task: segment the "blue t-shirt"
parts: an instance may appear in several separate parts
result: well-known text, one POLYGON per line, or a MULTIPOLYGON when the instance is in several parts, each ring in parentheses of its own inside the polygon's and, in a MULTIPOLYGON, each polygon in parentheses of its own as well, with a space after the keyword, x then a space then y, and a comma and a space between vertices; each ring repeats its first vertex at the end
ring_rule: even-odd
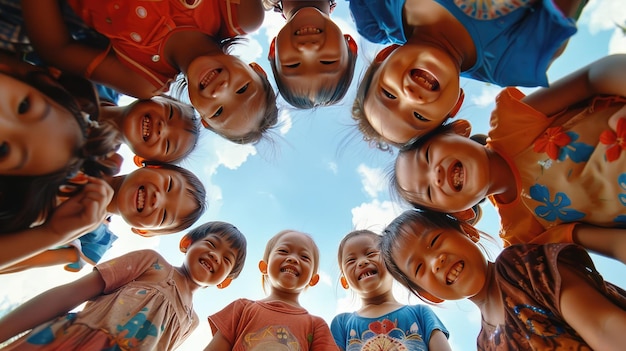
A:
MULTIPOLYGON (((472 0, 435 0, 455 17, 466 29, 472 38, 476 51, 476 62, 473 67, 461 73, 461 76, 502 86, 548 86, 546 72, 553 56, 563 43, 577 31, 575 21, 564 16, 551 0, 538 0, 534 2, 526 0, 499 2, 472 0)), ((403 44, 407 42, 402 23, 403 8, 405 0, 349 0, 353 19, 361 36, 372 42, 403 44)))
POLYGON ((361 317, 356 312, 339 314, 332 320, 330 328, 336 343, 342 349, 346 351, 374 350, 384 350, 381 345, 386 345, 398 347, 402 346, 411 351, 427 351, 431 335, 434 330, 441 330, 448 337, 449 333, 432 309, 426 305, 411 305, 402 307, 396 310, 376 318, 361 317))

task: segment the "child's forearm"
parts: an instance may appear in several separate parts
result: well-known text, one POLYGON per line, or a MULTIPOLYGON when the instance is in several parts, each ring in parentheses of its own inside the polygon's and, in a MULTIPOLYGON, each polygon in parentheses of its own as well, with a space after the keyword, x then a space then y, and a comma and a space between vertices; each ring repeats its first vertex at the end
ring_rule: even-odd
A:
POLYGON ((626 229, 620 228, 616 228, 600 227, 582 223, 575 226, 573 232, 573 238, 574 242, 595 253, 618 260, 625 264, 626 264, 626 229))
POLYGON ((89 274, 72 283, 60 286, 47 291, 43 293, 23 304, 0 319, 0 342, 4 341, 20 333, 31 329, 69 311, 84 302, 102 293, 104 289, 105 285, 99 272, 95 270, 89 274))

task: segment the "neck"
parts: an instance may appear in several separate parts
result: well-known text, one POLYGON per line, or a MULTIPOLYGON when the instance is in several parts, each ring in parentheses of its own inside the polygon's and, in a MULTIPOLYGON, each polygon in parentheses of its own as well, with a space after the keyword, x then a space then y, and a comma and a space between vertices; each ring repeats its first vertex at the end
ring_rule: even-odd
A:
POLYGON ((174 267, 174 268, 181 278, 180 283, 184 285, 187 289, 186 290, 192 293, 196 291, 196 290, 201 287, 192 280, 187 267, 183 265, 179 267, 174 267))
POLYGON ((484 286, 479 293, 469 298, 480 310, 483 320, 492 325, 504 324, 504 308, 500 292, 499 287, 495 280, 495 266, 493 262, 488 262, 487 270, 487 274, 484 286))
POLYGON ((497 196, 498 200, 504 203, 509 203, 513 201, 517 198, 517 187, 514 173, 507 161, 498 153, 492 149, 486 147, 486 150, 489 162, 489 171, 491 175, 498 175, 496 176, 491 176, 492 181, 487 194, 497 196))
POLYGON ((117 130, 121 130, 122 123, 125 116, 126 106, 101 106, 100 109, 99 121, 108 122, 114 125, 117 130))
POLYGON ((361 296, 362 307, 356 312, 360 315, 364 317, 377 317, 385 314, 395 310, 403 306, 395 298, 391 290, 389 290, 381 294, 374 296, 361 296))
POLYGON ((270 295, 261 301, 267 302, 274 301, 281 301, 297 307, 302 307, 299 303, 299 296, 301 291, 281 291, 272 287, 270 295))
POLYGON ((282 3, 283 13, 286 19, 288 20, 300 9, 307 7, 314 7, 326 14, 330 16, 330 2, 327 0, 283 0, 282 3))
POLYGON ((392 291, 390 290, 389 290, 381 294, 374 296, 361 296, 361 301, 363 306, 378 305, 386 304, 387 303, 398 303, 393 295, 392 291))
POLYGON ((186 74, 189 64, 195 59, 202 56, 207 56, 219 54, 223 54, 221 47, 215 39, 203 33, 189 30, 175 32, 166 42, 164 51, 169 63, 176 67, 182 72, 186 74))

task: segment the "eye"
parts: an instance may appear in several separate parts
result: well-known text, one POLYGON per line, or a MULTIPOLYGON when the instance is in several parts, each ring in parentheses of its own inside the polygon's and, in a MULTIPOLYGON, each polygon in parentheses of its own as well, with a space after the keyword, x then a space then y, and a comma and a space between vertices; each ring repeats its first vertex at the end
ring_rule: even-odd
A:
POLYGON ((165 152, 166 156, 169 152, 170 147, 170 143, 169 139, 166 139, 166 143, 165 152))
POLYGON ((169 113, 168 120, 171 120, 173 116, 173 107, 171 103, 169 106, 169 113))
POLYGON ((418 275, 420 270, 422 266, 421 262, 416 268, 415 273, 416 277, 418 275))
POLYGON ((282 253, 287 253, 287 250, 283 249, 278 249, 277 252, 282 253))
POLYGON ((6 142, 2 142, 0 145, 0 158, 4 158, 4 157, 8 156, 8 155, 10 151, 10 145, 6 142))
POLYGON ((439 237, 440 237, 441 233, 437 235, 432 239, 432 240, 429 247, 431 248, 434 247, 435 244, 439 237))
POLYGON ((302 257, 301 255, 302 259, 306 260, 306 261, 310 260, 310 257, 306 255, 302 255, 302 257))
POLYGON ((163 225, 165 223, 167 216, 167 211, 165 210, 164 209, 163 214, 162 220, 160 225, 163 225))
POLYGON ((30 99, 29 97, 25 97, 20 103, 18 106, 18 110, 16 111, 20 114, 23 114, 27 112, 30 108, 30 99))
POLYGON ((211 248, 215 248, 215 243, 214 245, 213 241, 209 240, 207 240, 207 242, 211 248))
POLYGON ((367 256, 369 257, 377 255, 379 252, 377 251, 372 251, 368 253, 367 256))
POLYGON ((429 163, 429 154, 430 146, 429 144, 425 150, 424 155, 426 162, 427 163, 429 163))
POLYGON ((249 85, 249 83, 248 83, 243 86, 243 87, 236 91, 236 94, 242 94, 248 89, 249 85))
POLYGON ((213 116, 211 117, 217 117, 221 115, 223 111, 223 106, 220 106, 213 116))
POLYGON ((293 64, 285 65, 285 67, 290 68, 297 68, 300 64, 301 63, 297 63, 293 64))
POLYGON ((167 192, 171 192, 170 191, 172 187, 172 178, 170 175, 167 189, 167 192))
POLYGON ((396 99, 396 96, 393 95, 383 88, 382 91, 383 95, 388 98, 394 100, 396 99))
POLYGON ((431 121, 430 120, 426 118, 417 112, 415 110, 413 113, 414 117, 421 121, 427 122, 431 121))
POLYGON ((347 264, 355 262, 355 259, 354 258, 350 258, 346 260, 345 263, 347 264))
POLYGON ((333 60, 335 61, 320 61, 321 64, 326 65, 331 65, 337 62, 337 60, 333 60))

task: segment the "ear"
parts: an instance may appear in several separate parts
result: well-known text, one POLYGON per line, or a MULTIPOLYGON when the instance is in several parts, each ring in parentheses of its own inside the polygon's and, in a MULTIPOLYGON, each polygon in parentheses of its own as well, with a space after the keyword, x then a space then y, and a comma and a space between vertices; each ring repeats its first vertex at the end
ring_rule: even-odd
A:
POLYGON ((275 37, 271 40, 270 44, 268 56, 268 60, 273 61, 275 60, 275 53, 276 37, 275 37))
POLYGON ((349 285, 346 278, 342 275, 340 279, 340 283, 343 288, 347 290, 348 288, 349 290, 349 285))
POLYGON ((181 239, 179 243, 179 248, 182 253, 186 253, 188 249, 192 242, 192 238, 187 235, 184 235, 181 239))
POLYGON ((401 46, 397 44, 393 44, 391 45, 386 47, 379 52, 376 56, 374 60, 374 62, 379 63, 383 62, 391 53, 401 46))
POLYGON ((207 129, 212 130, 209 124, 205 120, 201 118, 201 123, 203 127, 207 129))
POLYGON ((457 101, 455 105, 452 109, 448 114, 449 119, 450 118, 453 117, 457 114, 461 107, 464 100, 464 93, 463 89, 460 89, 460 93, 457 101))
POLYGON ((421 297, 431 302, 436 304, 444 302, 445 301, 431 294, 424 291, 421 291, 419 294, 421 297))
POLYGON ((267 270, 268 266, 266 262, 262 260, 260 260, 258 265, 259 269, 263 275, 265 275, 267 274, 267 270))
POLYGON ((466 120, 462 119, 458 119, 450 123, 450 125, 452 128, 454 133, 464 137, 469 137, 471 133, 471 127, 470 123, 466 120))
POLYGON ((133 161, 136 166, 141 168, 145 166, 145 159, 139 156, 135 155, 133 158, 133 161))
POLYGON ((228 277, 226 279, 217 285, 218 290, 219 289, 223 289, 227 287, 231 284, 232 280, 232 278, 228 277))
POLYGON ((313 287, 314 286, 318 283, 320 278, 319 279, 319 274, 314 274, 309 283, 309 286, 313 287))
POLYGON ((352 52, 355 57, 358 53, 358 48, 357 44, 351 35, 347 34, 344 34, 344 37, 347 43, 349 51, 352 52))
POLYGON ((148 237, 152 236, 153 232, 152 232, 148 230, 131 227, 131 230, 132 232, 141 236, 148 237))
POLYGON ((255 62, 251 62, 249 65, 251 66, 253 70, 259 74, 267 79, 267 75, 264 69, 259 65, 255 62))

